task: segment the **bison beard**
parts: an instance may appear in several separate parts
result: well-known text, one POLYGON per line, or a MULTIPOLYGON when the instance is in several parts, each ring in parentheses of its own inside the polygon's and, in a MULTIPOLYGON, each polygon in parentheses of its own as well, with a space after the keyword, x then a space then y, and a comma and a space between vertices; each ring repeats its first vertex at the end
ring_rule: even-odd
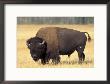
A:
POLYGON ((44 27, 46 28, 42 28, 37 32, 36 37, 32 38, 33 39, 32 43, 33 41, 33 46, 37 45, 36 46, 36 47, 33 48, 35 49, 30 49, 31 56, 32 55, 34 54, 32 53, 34 50, 35 57, 38 57, 36 58, 41 59, 41 63, 44 64, 47 62, 49 62, 50 59, 52 59, 52 61, 54 64, 58 64, 60 61, 60 56, 58 55, 68 55, 68 58, 76 49, 77 53, 78 51, 79 63, 81 63, 85 60, 85 56, 84 51, 87 39, 86 35, 84 34, 86 33, 88 36, 88 41, 92 40, 91 39, 90 35, 86 32, 82 32, 76 30, 63 28, 57 27, 44 27), (45 41, 45 44, 41 45, 44 47, 40 47, 40 49, 37 47, 39 42, 42 43, 40 42, 45 41), (38 39, 36 40, 40 39, 42 41, 36 41, 35 43, 35 39, 38 39))

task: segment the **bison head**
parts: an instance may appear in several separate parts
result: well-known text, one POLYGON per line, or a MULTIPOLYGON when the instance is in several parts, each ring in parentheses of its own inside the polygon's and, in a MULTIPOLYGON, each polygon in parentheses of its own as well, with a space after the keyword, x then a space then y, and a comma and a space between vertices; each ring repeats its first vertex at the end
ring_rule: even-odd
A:
POLYGON ((28 39, 26 42, 27 46, 30 51, 31 57, 32 57, 34 61, 38 61, 40 59, 44 59, 45 57, 46 52, 47 48, 47 44, 42 38, 36 37, 35 37, 28 39))

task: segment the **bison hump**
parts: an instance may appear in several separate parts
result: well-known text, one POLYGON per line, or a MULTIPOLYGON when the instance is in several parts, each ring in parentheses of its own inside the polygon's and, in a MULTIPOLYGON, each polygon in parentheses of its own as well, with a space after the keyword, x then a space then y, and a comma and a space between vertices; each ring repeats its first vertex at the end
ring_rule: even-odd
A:
POLYGON ((41 38, 45 40, 47 43, 47 51, 50 51, 48 52, 52 51, 56 51, 57 48, 58 50, 58 39, 57 32, 57 28, 49 27, 45 27, 47 28, 42 28, 37 32, 36 36, 41 38))

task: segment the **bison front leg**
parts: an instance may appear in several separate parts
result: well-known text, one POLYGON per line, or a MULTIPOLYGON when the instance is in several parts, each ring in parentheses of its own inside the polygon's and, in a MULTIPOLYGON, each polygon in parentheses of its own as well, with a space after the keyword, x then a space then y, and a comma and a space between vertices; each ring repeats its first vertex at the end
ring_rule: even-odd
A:
POLYGON ((44 66, 46 63, 45 59, 41 59, 41 62, 44 66))
POLYGON ((48 53, 45 58, 46 63, 49 64, 50 58, 50 54, 48 53))
POLYGON ((59 63, 60 61, 60 57, 56 57, 52 59, 53 64, 55 64, 55 65, 59 63))
POLYGON ((82 55, 81 54, 83 53, 79 52, 78 52, 79 64, 82 64, 82 55))
POLYGON ((83 62, 85 59, 85 55, 86 54, 82 53, 82 58, 83 62))
POLYGON ((60 62, 60 58, 58 50, 57 52, 54 52, 53 54, 52 61, 54 65, 55 63, 55 65, 59 63, 60 62))

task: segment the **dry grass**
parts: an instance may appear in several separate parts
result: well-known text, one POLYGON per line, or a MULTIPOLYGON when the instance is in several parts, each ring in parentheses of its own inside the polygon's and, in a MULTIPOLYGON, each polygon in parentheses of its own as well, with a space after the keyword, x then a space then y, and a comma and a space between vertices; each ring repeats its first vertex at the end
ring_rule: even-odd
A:
POLYGON ((17 68, 90 68, 94 67, 94 26, 92 25, 17 25, 17 68), (40 29, 38 28, 44 27, 48 27, 46 26, 51 26, 64 27, 74 29, 81 31, 88 32, 90 35, 92 39, 92 41, 91 42, 87 42, 86 47, 84 52, 86 56, 85 61, 83 64, 78 64, 78 57, 77 52, 74 52, 69 59, 66 55, 64 56, 63 54, 61 57, 61 63, 57 64, 59 65, 54 65, 51 63, 44 65, 41 64, 40 61, 36 62, 33 61, 30 55, 29 50, 26 45, 26 40, 31 37, 34 37, 37 32, 40 29))

